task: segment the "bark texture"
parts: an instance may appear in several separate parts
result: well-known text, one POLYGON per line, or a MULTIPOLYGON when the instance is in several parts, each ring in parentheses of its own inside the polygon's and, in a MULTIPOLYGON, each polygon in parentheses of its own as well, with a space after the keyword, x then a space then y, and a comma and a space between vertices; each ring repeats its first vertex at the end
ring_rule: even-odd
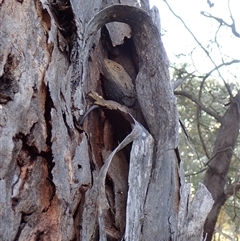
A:
POLYGON ((230 105, 228 109, 224 115, 222 119, 221 125, 215 142, 213 151, 212 156, 208 164, 208 168, 205 176, 204 183, 210 192, 214 200, 214 204, 212 209, 209 214, 205 223, 204 229, 204 233, 207 234, 207 241, 211 241, 218 216, 221 208, 229 196, 234 194, 234 188, 236 192, 239 188, 239 184, 234 186, 235 185, 227 186, 227 176, 233 153, 237 139, 239 134, 240 122, 240 91, 232 100, 230 105))
MULTIPOLYGON (((186 237, 190 240, 202 240, 202 225, 196 233, 186 228, 180 233, 180 226, 188 227, 189 217, 195 216, 193 225, 199 225, 198 220, 204 220, 212 204, 210 195, 201 185, 202 199, 197 198, 194 207, 203 203, 204 211, 198 212, 194 209, 188 208, 189 196, 189 186, 184 184, 184 178, 180 177, 180 162, 175 155, 178 138, 178 119, 173 91, 169 80, 168 61, 159 33, 160 25, 156 26, 146 11, 150 11, 148 0, 140 1, 145 12, 137 6, 137 1, 121 1, 122 5, 118 5, 113 1, 96 0, 92 1, 54 1, 38 0, 33 2, 29 0, 0 2, 0 23, 0 62, 0 129, 1 158, 0 169, 0 220, 0 239, 5 241, 20 240, 124 240, 176 240, 180 237, 186 237), (134 87, 136 101, 129 108, 111 100, 105 100, 98 95, 112 98, 106 85, 106 70, 103 65, 106 59, 116 62, 116 66, 121 65, 134 87), (79 125, 81 117, 93 102, 103 109, 94 109, 83 122, 83 126, 79 125)), ((159 19, 155 8, 151 13, 155 20, 159 19)), ((113 80, 117 75, 113 74, 113 80)))

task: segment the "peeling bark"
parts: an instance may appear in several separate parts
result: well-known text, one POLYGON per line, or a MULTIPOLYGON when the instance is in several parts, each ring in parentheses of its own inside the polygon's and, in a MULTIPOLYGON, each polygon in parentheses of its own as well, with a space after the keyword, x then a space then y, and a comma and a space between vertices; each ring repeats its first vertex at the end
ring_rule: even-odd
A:
MULTIPOLYGON (((179 233, 178 228, 179 202, 183 207, 188 204, 188 199, 181 199, 180 189, 184 182, 180 178, 179 163, 175 156, 178 138, 178 121, 175 100, 169 78, 167 57, 160 38, 159 29, 153 23, 149 14, 141 9, 134 7, 137 1, 120 1, 130 6, 115 5, 117 1, 34 1, 25 0, 12 2, 2 1, 0 15, 1 22, 0 69, 0 141, 1 145, 0 182, 1 191, 0 202, 0 239, 5 241, 22 240, 122 240, 177 240, 179 233), (128 108, 110 100, 106 101, 100 97, 97 104, 103 107, 91 111, 80 127, 79 121, 92 102, 87 94, 91 91, 97 92, 100 96, 107 97, 103 84, 104 78, 103 63, 106 58, 116 62, 123 67, 134 85, 136 103, 128 108), (125 22, 120 25, 114 21, 125 22)), ((140 1, 144 10, 149 10, 148 1, 140 1)), ((209 201, 206 210, 211 206, 210 198, 206 191, 204 197, 209 201)), ((204 219, 206 211, 199 215, 204 219)), ((183 223, 188 223, 182 216, 183 223)), ((154 14, 156 22, 158 17, 154 14)))

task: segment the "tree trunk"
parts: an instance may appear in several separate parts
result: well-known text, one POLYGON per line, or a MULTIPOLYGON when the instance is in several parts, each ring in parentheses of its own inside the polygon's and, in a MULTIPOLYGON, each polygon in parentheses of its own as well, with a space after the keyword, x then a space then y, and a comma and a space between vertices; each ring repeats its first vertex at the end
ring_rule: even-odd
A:
MULTIPOLYGON (((146 11, 150 12, 148 0, 140 1, 145 11, 138 7, 134 0, 121 0, 122 5, 115 5, 115 1, 45 1, 7 1, 1 1, 0 17, 1 21, 0 70, 1 151, 0 178, 1 193, 0 200, 0 239, 5 241, 28 240, 122 240, 164 240, 202 240, 203 224, 212 204, 212 200, 205 187, 201 185, 192 203, 189 204, 189 187, 183 180, 180 159, 176 158, 178 135, 178 121, 175 100, 169 78, 167 58, 158 29, 146 11), (95 100, 91 113, 82 117, 95 100)), ((153 12, 154 19, 158 19, 155 8, 153 12)))
POLYGON ((204 229, 204 233, 207 234, 207 241, 211 241, 214 233, 214 230, 220 210, 222 206, 228 198, 240 189, 239 183, 233 184, 227 187, 227 176, 233 153, 237 139, 239 134, 240 122, 240 111, 239 107, 240 103, 240 91, 232 100, 230 105, 228 109, 224 115, 222 119, 220 128, 214 145, 214 149, 210 160, 208 164, 208 168, 204 179, 204 183, 210 192, 214 200, 214 204, 209 214, 205 223, 204 229))

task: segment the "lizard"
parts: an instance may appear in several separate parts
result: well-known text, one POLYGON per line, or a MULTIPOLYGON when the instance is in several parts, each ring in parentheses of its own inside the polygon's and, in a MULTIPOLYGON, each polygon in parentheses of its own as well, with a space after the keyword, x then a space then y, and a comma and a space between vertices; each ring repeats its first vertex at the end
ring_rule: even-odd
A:
POLYGON ((119 64, 109 59, 104 58, 102 66, 104 75, 104 80, 103 84, 106 97, 119 103, 127 106, 128 107, 133 107, 136 101, 136 93, 134 85, 132 80, 128 74, 123 67, 119 64))
MULTIPOLYGON (((147 128, 146 123, 140 109, 138 104, 136 91, 134 86, 133 81, 129 75, 126 71, 121 65, 116 62, 106 58, 103 58, 102 69, 104 75, 103 86, 105 95, 108 100, 111 100, 116 102, 123 106, 126 106, 129 113, 133 115, 141 124, 147 128)), ((96 104, 93 104, 83 115, 80 119, 76 124, 79 129, 82 124, 90 112, 98 108, 104 108, 104 106, 96 104)), ((92 97, 91 91, 87 96, 92 97)), ((93 97, 92 99, 96 101, 93 97)))

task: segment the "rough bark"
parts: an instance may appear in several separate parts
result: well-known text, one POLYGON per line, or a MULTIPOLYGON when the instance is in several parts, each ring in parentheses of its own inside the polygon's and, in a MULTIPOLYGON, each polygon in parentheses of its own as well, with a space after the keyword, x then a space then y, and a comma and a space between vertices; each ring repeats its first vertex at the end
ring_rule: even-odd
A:
MULTIPOLYGON (((60 1, 48 2, 44 0, 34 1, 4 1, 0 3, 1 40, 0 51, 0 106, 1 148, 0 185, 1 189, 0 204, 0 239, 5 241, 22 240, 121 240, 124 236, 125 240, 175 240, 179 237, 190 237, 194 240, 201 240, 202 227, 195 233, 179 232, 178 216, 185 227, 188 222, 188 214, 192 215, 195 210, 186 209, 189 201, 188 189, 179 175, 179 161, 176 157, 178 122, 174 95, 169 79, 167 58, 159 33, 160 26, 156 27, 147 12, 135 7, 116 5, 106 8, 115 1, 60 1), (128 108, 112 101, 105 101, 95 93, 106 97, 103 84, 104 78, 103 64, 106 57, 122 66, 131 78, 136 90, 136 104, 128 108), (79 127, 79 121, 92 102, 87 96, 90 91, 95 104, 103 107, 91 112, 79 127), (104 29, 104 25, 116 21, 129 24, 112 23, 104 29), (104 38, 104 31, 110 36, 104 38)), ((205 212, 195 213, 199 220, 204 220, 211 203, 208 193, 204 190, 205 212)), ((148 1, 141 1, 143 9, 149 10, 148 1)), ((136 6, 136 2, 128 0, 120 3, 136 6)), ((158 20, 156 9, 151 15, 158 20)))
MULTIPOLYGON (((228 109, 224 115, 222 119, 220 128, 215 142, 213 151, 212 156, 208 164, 208 168, 205 175, 204 183, 210 192, 214 200, 214 204, 212 209, 209 214, 205 223, 204 229, 204 233, 207 234, 207 241, 210 241, 212 238, 217 219, 221 208, 224 203, 229 196, 229 189, 234 187, 227 187, 227 176, 233 153, 237 139, 239 134, 240 122, 240 91, 232 100, 230 105, 228 109)), ((236 184, 236 191, 240 188, 236 184)))

